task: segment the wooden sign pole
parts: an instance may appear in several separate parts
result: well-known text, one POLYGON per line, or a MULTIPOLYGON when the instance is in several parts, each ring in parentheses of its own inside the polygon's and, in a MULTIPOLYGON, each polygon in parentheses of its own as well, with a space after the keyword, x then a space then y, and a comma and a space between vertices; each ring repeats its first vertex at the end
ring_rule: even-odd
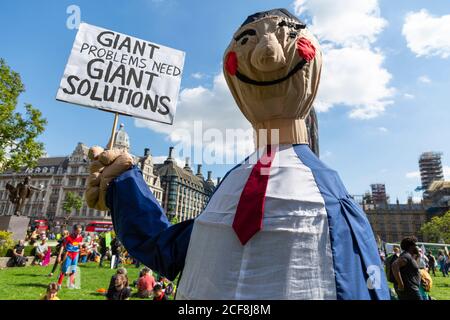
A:
POLYGON ((115 134, 118 121, 119 115, 117 112, 115 114, 114 121, 112 129, 110 141, 109 150, 112 150, 115 142, 115 134))

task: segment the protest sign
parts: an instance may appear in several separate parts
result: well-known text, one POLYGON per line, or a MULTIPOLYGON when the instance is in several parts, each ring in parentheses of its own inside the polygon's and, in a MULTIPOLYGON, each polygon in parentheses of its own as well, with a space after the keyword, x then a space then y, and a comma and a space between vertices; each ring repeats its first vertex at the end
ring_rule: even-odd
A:
POLYGON ((175 113, 184 62, 185 53, 181 51, 105 29, 84 23, 81 23, 55 99, 63 101, 164 123, 172 124, 175 113))

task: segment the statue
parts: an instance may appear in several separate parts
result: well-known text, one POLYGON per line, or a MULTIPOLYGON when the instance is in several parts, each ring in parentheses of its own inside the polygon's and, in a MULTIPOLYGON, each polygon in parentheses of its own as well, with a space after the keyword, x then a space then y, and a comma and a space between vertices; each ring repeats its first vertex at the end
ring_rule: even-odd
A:
POLYGON ((9 183, 6 184, 6 188, 9 192, 9 199, 11 203, 15 204, 14 214, 17 216, 20 216, 26 200, 27 198, 31 198, 34 190, 39 192, 43 191, 43 187, 41 184, 39 188, 31 185, 30 183, 31 177, 27 176, 24 181, 19 183, 16 187, 9 183))

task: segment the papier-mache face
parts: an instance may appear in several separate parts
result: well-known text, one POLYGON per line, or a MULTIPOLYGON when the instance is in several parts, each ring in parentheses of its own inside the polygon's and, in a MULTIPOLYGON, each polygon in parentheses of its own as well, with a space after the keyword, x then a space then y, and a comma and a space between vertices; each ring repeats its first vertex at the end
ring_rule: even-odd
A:
POLYGON ((308 115, 315 97, 320 78, 322 56, 318 41, 306 28, 304 23, 284 9, 277 9, 250 15, 242 26, 236 31, 224 55, 223 65, 225 78, 237 104, 248 120, 256 127, 262 122, 277 119, 302 119, 308 115))

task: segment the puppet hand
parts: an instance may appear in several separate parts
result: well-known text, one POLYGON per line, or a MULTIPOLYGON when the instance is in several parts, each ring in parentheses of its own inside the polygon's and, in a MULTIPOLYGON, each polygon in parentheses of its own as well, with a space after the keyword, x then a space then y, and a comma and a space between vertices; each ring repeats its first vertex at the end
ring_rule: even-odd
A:
POLYGON ((130 168, 133 164, 132 157, 127 152, 116 149, 108 150, 104 151, 104 149, 98 146, 95 146, 90 148, 88 156, 91 161, 89 169, 90 174, 87 183, 85 197, 88 207, 107 212, 108 208, 106 205, 106 193, 109 183, 116 177, 130 168))

